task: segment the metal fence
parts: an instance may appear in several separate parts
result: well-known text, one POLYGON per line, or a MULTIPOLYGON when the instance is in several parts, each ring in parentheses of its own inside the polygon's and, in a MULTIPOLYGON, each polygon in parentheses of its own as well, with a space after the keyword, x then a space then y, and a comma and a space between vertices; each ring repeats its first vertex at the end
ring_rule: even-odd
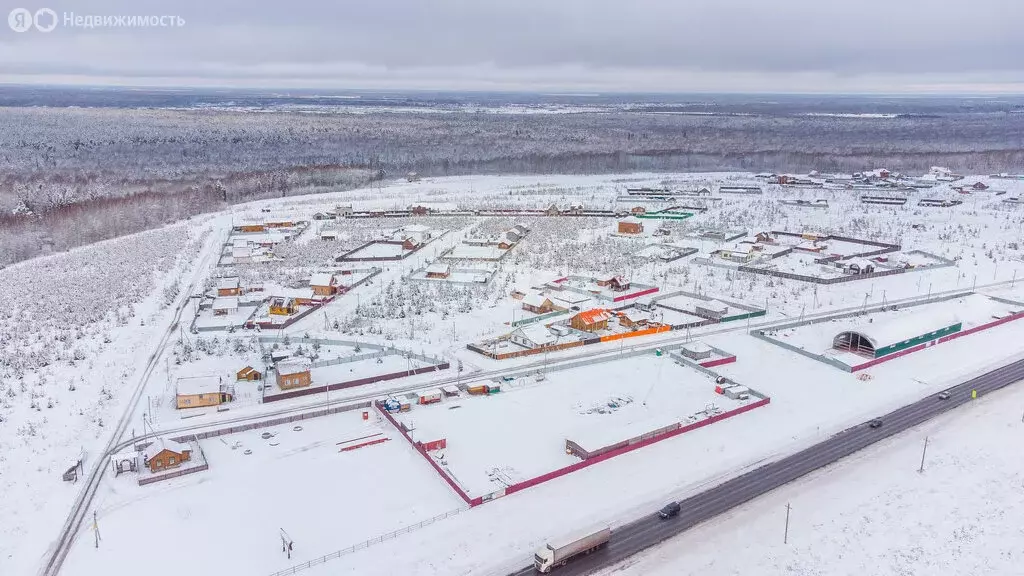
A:
POLYGON ((466 508, 459 508, 433 517, 412 525, 404 527, 392 532, 376 537, 354 545, 308 561, 271 574, 270 576, 283 576, 290 575, 340 557, 398 537, 439 521, 458 514, 466 508))

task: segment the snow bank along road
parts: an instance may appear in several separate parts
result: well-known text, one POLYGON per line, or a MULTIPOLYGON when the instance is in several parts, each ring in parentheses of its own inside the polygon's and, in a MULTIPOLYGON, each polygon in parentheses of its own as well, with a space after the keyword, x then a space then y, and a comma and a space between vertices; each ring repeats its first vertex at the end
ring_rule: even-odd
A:
MULTIPOLYGON (((947 389, 951 397, 944 400, 932 395, 882 416, 882 425, 876 428, 864 423, 835 434, 829 439, 777 461, 765 465, 734 478, 680 502, 681 512, 674 518, 662 521, 656 513, 643 517, 613 531, 611 539, 604 549, 571 562, 555 573, 566 576, 587 574, 615 563, 787 483, 836 461, 883 439, 908 429, 972 400, 972 390, 981 395, 994 391, 1024 379, 1024 360, 1019 360, 947 389)), ((512 574, 516 576, 526 576, 535 573, 532 565, 512 574)))
MULTIPOLYGON (((318 401, 308 404, 246 416, 158 431, 125 440, 124 434, 131 416, 153 369, 168 343, 192 293, 207 268, 219 231, 215 230, 188 288, 184 290, 176 313, 157 349, 151 358, 136 390, 104 453, 99 456, 84 484, 83 489, 60 533, 51 548, 40 572, 41 576, 56 576, 81 525, 105 471, 107 458, 128 445, 159 435, 181 435, 207 428, 262 420, 334 405, 356 403, 396 393, 408 392, 462 380, 469 381, 511 374, 526 374, 545 365, 543 360, 499 369, 439 379, 332 401, 318 401)), ((547 363, 547 369, 556 369, 559 364, 590 358, 599 361, 616 359, 620 353, 618 349, 600 349, 564 357, 547 363)), ((743 330, 768 327, 789 320, 783 319, 754 324, 738 323, 734 326, 696 333, 692 336, 702 337, 743 330)), ((632 351, 650 351, 672 344, 685 342, 690 336, 682 335, 657 340, 643 346, 630 347, 632 351)), ((948 294, 968 292, 958 289, 940 293, 934 293, 892 301, 888 304, 902 304, 948 294)), ((861 305, 846 308, 834 309, 806 315, 808 319, 860 309, 861 305)), ((671 534, 660 537, 625 554, 622 558, 666 538, 671 534)), ((979 289, 1009 285, 1013 281, 1002 281, 975 287, 979 289)), ((671 525, 684 525, 680 519, 671 525)), ((746 501, 741 499, 729 507, 746 501)), ((612 543, 617 546, 618 535, 612 543)), ((616 531, 616 535, 623 531, 625 527, 616 531)), ((699 518, 694 524, 706 518, 699 518)))

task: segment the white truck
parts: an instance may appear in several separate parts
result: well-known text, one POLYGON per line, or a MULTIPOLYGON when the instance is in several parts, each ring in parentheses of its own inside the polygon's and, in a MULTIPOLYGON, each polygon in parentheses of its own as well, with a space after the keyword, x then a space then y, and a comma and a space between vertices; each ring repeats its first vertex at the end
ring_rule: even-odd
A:
POLYGON ((549 541, 545 546, 537 550, 535 554, 535 568, 542 573, 547 573, 556 567, 565 565, 569 560, 578 555, 590 553, 605 545, 609 541, 611 533, 610 527, 604 527, 598 530, 589 530, 566 537, 549 541))

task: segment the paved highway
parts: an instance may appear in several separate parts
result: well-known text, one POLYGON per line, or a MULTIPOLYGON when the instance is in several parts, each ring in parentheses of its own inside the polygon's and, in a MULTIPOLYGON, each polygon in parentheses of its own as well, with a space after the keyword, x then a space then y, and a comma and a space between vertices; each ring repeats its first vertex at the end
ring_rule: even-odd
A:
MULTIPOLYGON (((984 374, 948 389, 950 396, 947 400, 939 399, 937 393, 880 417, 882 421, 881 427, 873 428, 867 422, 847 429, 822 442, 789 456, 743 474, 680 502, 682 510, 677 517, 662 521, 655 512, 614 530, 606 548, 572 561, 564 567, 555 569, 553 573, 563 576, 584 575, 616 563, 731 509, 890 436, 906 430, 954 408, 971 402, 972 390, 976 390, 979 397, 1024 379, 1024 359, 984 374)), ((532 565, 512 574, 518 576, 535 574, 532 565)))

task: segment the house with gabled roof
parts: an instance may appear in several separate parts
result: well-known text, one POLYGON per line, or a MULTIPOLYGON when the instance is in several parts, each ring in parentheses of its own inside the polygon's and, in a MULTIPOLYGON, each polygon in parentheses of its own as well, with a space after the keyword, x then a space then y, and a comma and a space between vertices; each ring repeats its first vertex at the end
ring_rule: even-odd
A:
POLYGON ((609 320, 612 315, 608 310, 597 308, 580 312, 570 318, 570 326, 577 330, 592 332, 607 329, 609 320))
POLYGON ((555 344, 558 338, 545 326, 538 324, 533 324, 518 328, 509 335, 510 342, 531 349, 541 348, 555 344))
POLYGON ((324 296, 334 296, 338 291, 337 281, 332 273, 324 272, 313 274, 310 281, 310 286, 315 295, 324 296))
POLYGON ((143 453, 143 463, 154 473, 169 469, 176 468, 184 462, 191 460, 192 449, 189 444, 175 441, 167 438, 160 437, 155 439, 145 449, 143 453))
POLYGON ((524 294, 522 308, 527 311, 539 314, 543 314, 554 310, 554 304, 548 297, 540 293, 534 292, 524 294))

